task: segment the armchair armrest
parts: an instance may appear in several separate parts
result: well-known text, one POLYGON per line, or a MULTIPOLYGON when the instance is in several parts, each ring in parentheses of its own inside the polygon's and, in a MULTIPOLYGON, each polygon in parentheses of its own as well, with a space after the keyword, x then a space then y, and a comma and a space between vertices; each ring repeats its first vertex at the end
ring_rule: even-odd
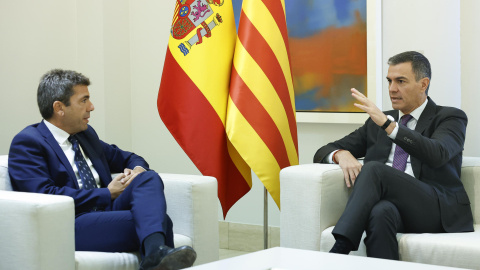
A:
POLYGON ((171 174, 159 173, 164 183, 167 206, 167 213, 173 221, 173 227, 174 233, 185 235, 191 238, 193 242, 193 247, 197 253, 196 265, 219 260, 219 244, 218 213, 217 182, 214 177, 191 175, 171 174))
POLYGON ((349 192, 343 180, 343 173, 340 167, 335 164, 303 164, 282 169, 280 173, 281 202, 280 225, 280 232, 281 238, 280 246, 285 247, 315 250, 320 251, 321 232, 331 226, 335 225, 344 210, 349 194, 349 192))
POLYGON ((470 200, 473 217, 475 225, 480 223, 480 157, 463 157, 461 176, 461 179, 470 200))
POLYGON ((0 190, 0 269, 30 269, 34 270, 49 269, 75 269, 74 219, 74 204, 72 198, 65 196, 7 191, 0 190))

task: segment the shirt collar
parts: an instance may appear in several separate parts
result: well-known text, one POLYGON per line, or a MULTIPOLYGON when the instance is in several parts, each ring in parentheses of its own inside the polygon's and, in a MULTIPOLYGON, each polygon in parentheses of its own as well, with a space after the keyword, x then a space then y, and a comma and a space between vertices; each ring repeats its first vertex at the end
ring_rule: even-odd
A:
MULTIPOLYGON (((417 108, 410 113, 410 114, 414 119, 418 121, 418 120, 425 108, 428 102, 428 98, 427 98, 422 105, 417 108)), ((405 114, 399 110, 399 120, 405 114)))
POLYGON ((58 143, 60 145, 64 144, 68 139, 70 135, 65 131, 57 127, 46 120, 44 120, 44 122, 47 127, 52 134, 55 139, 58 143))

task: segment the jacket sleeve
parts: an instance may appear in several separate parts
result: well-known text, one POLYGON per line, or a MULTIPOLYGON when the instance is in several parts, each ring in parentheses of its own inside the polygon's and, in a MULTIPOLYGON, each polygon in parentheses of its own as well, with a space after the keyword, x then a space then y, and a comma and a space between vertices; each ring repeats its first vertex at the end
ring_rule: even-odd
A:
POLYGON ((122 172, 126 168, 133 169, 137 166, 141 166, 146 170, 150 170, 149 165, 142 157, 131 152, 125 151, 113 144, 108 144, 102 141, 101 142, 102 148, 108 163, 111 173, 115 173, 122 172))
POLYGON ((108 170, 107 174, 114 173, 119 173, 123 172, 125 168, 133 169, 137 166, 142 166, 145 170, 149 170, 149 165, 142 157, 131 152, 122 150, 114 144, 109 144, 101 141, 93 128, 89 127, 81 136, 94 149, 95 155, 103 161, 103 166, 108 170))
POLYGON ((434 168, 441 167, 463 151, 466 133, 466 128, 468 120, 466 114, 461 110, 455 108, 443 107, 443 112, 439 112, 431 121, 433 121, 429 126, 427 132, 432 135, 427 137, 416 131, 412 130, 400 125, 397 135, 394 142, 405 150, 407 153, 434 168))
POLYGON ((65 195, 74 198, 76 214, 89 211, 94 208, 105 208, 109 206, 111 202, 111 194, 107 188, 101 188, 89 190, 82 189, 78 189, 72 184, 71 173, 59 160, 56 154, 51 149, 47 149, 40 141, 44 138, 40 135, 26 132, 21 132, 13 139, 9 153, 9 173, 14 189, 18 191, 42 193, 47 194, 65 195))
POLYGON ((363 126, 362 126, 348 135, 339 140, 330 143, 322 147, 318 150, 314 156, 313 162, 318 163, 324 163, 324 158, 334 151, 338 149, 348 150, 354 157, 359 158, 364 157, 366 153, 367 147, 367 130, 372 123, 375 124, 369 117, 363 126))

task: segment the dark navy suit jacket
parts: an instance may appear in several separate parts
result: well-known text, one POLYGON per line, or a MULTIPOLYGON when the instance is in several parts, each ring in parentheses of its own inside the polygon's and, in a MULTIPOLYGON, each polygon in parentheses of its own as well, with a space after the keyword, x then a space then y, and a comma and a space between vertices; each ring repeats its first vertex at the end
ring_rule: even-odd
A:
POLYGON ((18 191, 33 192, 48 194, 54 194, 70 196, 74 199, 76 215, 92 211, 92 209, 108 209, 111 205, 111 195, 107 187, 112 180, 111 173, 121 173, 125 167, 132 169, 136 166, 141 166, 148 170, 148 164, 143 158, 133 153, 122 150, 116 146, 108 144, 100 140, 93 128, 89 126, 87 130, 77 134, 77 138, 85 153, 92 162, 93 166, 100 176, 101 188, 89 190, 80 189, 74 172, 63 151, 43 121, 27 127, 14 137, 9 151, 9 172, 13 188, 18 191))
MULTIPOLYGON (((435 190, 439 198, 442 224, 446 232, 473 231, 473 219, 469 200, 462 183, 460 179, 461 173, 462 155, 465 138, 467 122, 467 116, 463 111, 455 108, 436 105, 429 97, 428 102, 417 123, 415 130, 411 130, 404 126, 400 125, 396 138, 393 142, 403 148, 411 157, 411 164, 415 178, 432 186, 435 190)), ((382 129, 369 118, 362 127, 341 139, 321 147, 314 156, 314 162, 321 163, 328 154, 337 149, 344 149, 350 151, 353 156, 357 158, 364 157, 364 162, 376 161, 386 163, 392 147, 392 140, 388 137, 386 132, 382 129)), ((384 112, 394 117, 397 122, 399 115, 398 110, 384 112)))

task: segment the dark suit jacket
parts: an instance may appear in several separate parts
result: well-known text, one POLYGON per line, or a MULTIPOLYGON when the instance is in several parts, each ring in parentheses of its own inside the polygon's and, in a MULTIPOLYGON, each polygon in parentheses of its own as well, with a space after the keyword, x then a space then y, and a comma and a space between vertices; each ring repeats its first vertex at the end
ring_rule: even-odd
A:
POLYGON ((90 159, 95 169, 99 174, 102 188, 88 190, 80 189, 74 172, 64 153, 43 121, 27 127, 14 137, 9 151, 9 172, 13 188, 18 191, 33 192, 48 194, 56 194, 69 196, 74 199, 76 215, 87 212, 97 208, 102 209, 108 208, 111 203, 110 191, 106 188, 111 181, 111 173, 123 172, 124 167, 132 169, 136 166, 141 166, 148 170, 148 164, 143 158, 130 152, 124 151, 113 145, 108 144, 100 140, 93 128, 89 126, 87 130, 77 134, 77 138, 85 153, 90 159))
MULTIPOLYGON (((398 134, 393 142, 401 147, 410 155, 414 177, 432 186, 435 190, 439 199, 443 228, 448 232, 473 231, 473 219, 469 200, 460 179, 463 149, 467 123, 467 115, 461 110, 450 107, 437 106, 429 97, 428 102, 417 123, 415 130, 411 130, 404 126, 399 125, 398 134)), ((386 132, 382 129, 369 118, 362 127, 341 139, 320 148, 314 156, 314 162, 321 163, 328 154, 337 149, 344 149, 350 151, 354 157, 359 158, 364 157, 364 162, 377 161, 384 163, 387 161, 392 145, 392 140, 388 137, 386 132)), ((391 110, 384 113, 392 116, 398 121, 399 114, 398 110, 391 110)))

